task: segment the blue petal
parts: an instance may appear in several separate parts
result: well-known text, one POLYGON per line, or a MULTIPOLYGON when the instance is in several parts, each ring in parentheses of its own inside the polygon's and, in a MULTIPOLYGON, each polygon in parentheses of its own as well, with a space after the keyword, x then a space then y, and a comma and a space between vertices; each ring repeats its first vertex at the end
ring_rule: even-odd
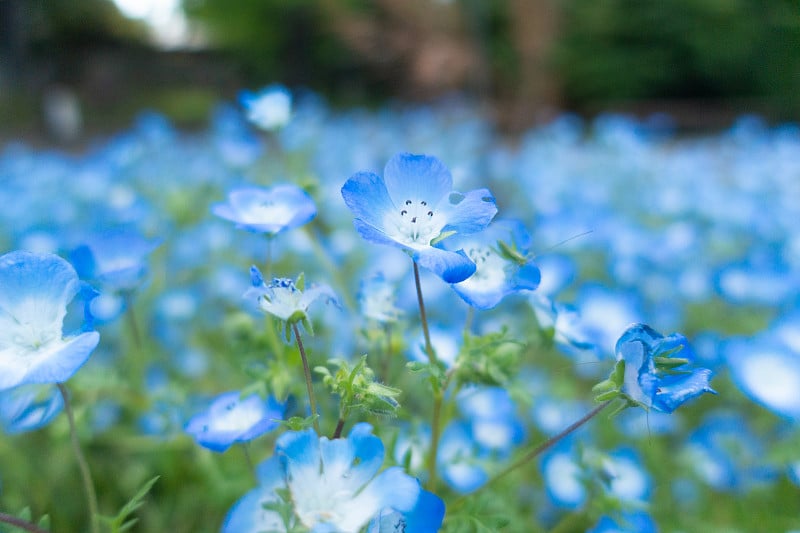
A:
POLYGON ((374 173, 366 172, 359 172, 348 179, 341 189, 342 196, 347 206, 353 213, 356 220, 380 232, 384 231, 384 218, 396 209, 390 198, 383 180, 374 173))
POLYGON ((473 233, 483 230, 491 221, 497 212, 497 209, 494 198, 488 189, 478 189, 465 193, 452 192, 438 204, 435 209, 447 220, 447 225, 443 228, 443 232, 452 230, 462 233, 473 233))
POLYGON ((351 431, 346 439, 329 440, 325 438, 320 439, 320 448, 323 464, 323 469, 327 478, 346 477, 357 489, 363 486, 375 475, 382 465, 384 457, 384 446, 379 438, 371 434, 372 428, 368 423, 358 423, 351 431))
POLYGON ((283 476, 283 469, 277 456, 272 457, 257 466, 257 475, 259 482, 259 486, 249 492, 232 506, 225 517, 222 527, 222 533, 255 533, 264 531, 281 532, 286 531, 282 517, 276 512, 265 508, 265 504, 279 502, 280 498, 275 490, 286 485, 283 476))
POLYGON ((5 391, 0 396, 0 423, 6 433, 13 434, 36 430, 48 424, 64 407, 63 399, 57 388, 53 386, 46 388, 40 385, 25 385, 5 391))
POLYGON ((532 263, 528 263, 520 268, 514 279, 515 290, 534 290, 538 288, 541 280, 541 274, 539 268, 532 263))
POLYGON ((415 250, 412 257, 419 265, 431 271, 448 283, 457 283, 463 281, 472 275, 476 271, 476 266, 466 255, 462 250, 453 252, 433 247, 427 247, 423 249, 415 250))
POLYGON ((658 381, 658 386, 654 400, 653 407, 658 410, 669 413, 687 401, 707 392, 717 394, 708 384, 712 375, 710 370, 703 368, 693 370, 690 374, 680 374, 670 375, 658 381))
POLYGON ((399 153, 388 161, 384 170, 385 186, 389 196, 397 206, 409 199, 413 202, 426 201, 432 206, 452 190, 452 177, 446 166, 436 157, 406 153, 399 153))
POLYGON ((45 357, 39 357, 30 367, 23 383, 62 383, 68 380, 86 361, 99 342, 99 333, 93 330, 68 339, 65 344, 61 346, 57 352, 51 352, 45 357))

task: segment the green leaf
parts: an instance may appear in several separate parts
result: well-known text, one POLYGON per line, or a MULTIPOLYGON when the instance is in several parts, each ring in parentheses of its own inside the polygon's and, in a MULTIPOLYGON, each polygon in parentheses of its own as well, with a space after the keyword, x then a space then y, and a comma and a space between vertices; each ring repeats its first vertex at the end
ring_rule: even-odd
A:
POLYGON ((136 518, 129 519, 130 516, 144 504, 144 499, 161 476, 155 476, 145 483, 139 490, 120 510, 115 517, 112 518, 110 522, 112 533, 121 533, 128 530, 137 522, 136 518))

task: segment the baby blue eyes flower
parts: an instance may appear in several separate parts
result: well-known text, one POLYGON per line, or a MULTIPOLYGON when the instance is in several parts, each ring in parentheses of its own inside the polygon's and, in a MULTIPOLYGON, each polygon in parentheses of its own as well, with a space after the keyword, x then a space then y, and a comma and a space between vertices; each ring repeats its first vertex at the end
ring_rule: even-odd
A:
POLYGON ((28 384, 0 392, 0 426, 7 434, 13 434, 36 430, 48 424, 60 413, 64 406, 63 398, 56 387, 51 385, 28 384))
POLYGON ((359 293, 359 301, 362 313, 367 318, 384 324, 396 322, 402 314, 402 311, 395 306, 396 296, 396 287, 385 279, 382 274, 377 274, 366 280, 362 281, 359 293))
POLYGON ((361 236, 368 241, 395 246, 408 252, 416 263, 430 270, 449 283, 459 283, 475 273, 476 265, 462 250, 448 251, 438 246, 439 241, 451 235, 475 233, 485 228, 497 212, 494 198, 486 188, 463 193, 452 191, 452 175, 440 160, 431 156, 401 153, 389 159, 382 178, 372 172, 360 172, 350 177, 341 189, 345 202, 355 216, 354 224, 361 236))
POLYGON ((250 273, 252 286, 245 292, 244 297, 248 299, 255 299, 260 309, 288 323, 295 323, 299 321, 305 321, 308 307, 319 298, 325 296, 329 302, 336 302, 335 293, 328 285, 313 285, 305 290, 297 287, 303 287, 303 277, 299 277, 297 281, 286 278, 275 278, 267 286, 258 268, 252 265, 250 273))
POLYGON ((291 93, 284 87, 276 84, 266 87, 256 94, 245 90, 240 95, 240 101, 245 109, 248 120, 261 129, 268 131, 276 130, 286 125, 289 121, 291 116, 292 102, 291 93))
POLYGON ((716 393, 708 384, 712 374, 709 369, 690 367, 693 355, 685 337, 676 333, 664 336, 644 324, 634 324, 620 337, 616 345, 616 361, 624 363, 624 380, 621 387, 621 394, 631 402, 646 408, 669 413, 687 401, 707 392, 716 393))
POLYGON ((94 331, 86 331, 65 337, 62 332, 63 323, 67 310, 67 305, 76 295, 81 287, 76 272, 68 262, 56 255, 16 251, 0 256, 0 390, 31 383, 60 383, 69 379, 86 361, 99 342, 99 334, 94 331))
POLYGON ((310 196, 300 188, 291 184, 280 184, 269 188, 245 187, 234 189, 228 195, 227 202, 214 204, 211 209, 216 216, 234 222, 238 228, 253 232, 274 235, 305 224, 316 216, 316 207, 310 196))
POLYGON ((522 224, 517 221, 504 220, 494 222, 485 230, 477 234, 464 236, 454 236, 445 242, 446 248, 461 248, 476 265, 476 271, 467 280, 451 285, 456 293, 470 305, 479 309, 490 309, 498 305, 503 298, 509 294, 523 290, 534 290, 538 287, 541 277, 540 271, 529 257, 530 237, 522 224))
POLYGON ((247 442, 277 427, 284 414, 284 406, 271 397, 265 401, 255 394, 242 399, 239 392, 233 391, 218 396, 209 407, 207 411, 194 416, 186 426, 186 432, 193 436, 199 445, 216 452, 225 452, 232 444, 247 442))
POLYGON ((224 533, 240 533, 295 530, 297 525, 315 531, 358 532, 386 508, 402 513, 410 513, 417 504, 421 490, 417 481, 397 467, 391 467, 378 473, 384 458, 384 447, 379 438, 371 434, 373 428, 367 423, 356 424, 347 438, 332 440, 318 436, 311 430, 284 433, 277 439, 275 456, 260 465, 258 471, 260 485, 237 502, 227 516, 223 528, 224 533), (292 512, 287 524, 276 509, 287 493, 292 512))

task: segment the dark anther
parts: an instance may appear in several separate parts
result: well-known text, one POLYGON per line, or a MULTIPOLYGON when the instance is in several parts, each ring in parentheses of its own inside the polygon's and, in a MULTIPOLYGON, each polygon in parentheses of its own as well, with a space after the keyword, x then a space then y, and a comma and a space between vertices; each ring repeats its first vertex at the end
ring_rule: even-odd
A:
POLYGON ((431 217, 433 216, 433 212, 432 211, 428 211, 427 214, 430 218, 431 217))
POLYGON ((407 211, 406 210, 402 210, 401 212, 401 216, 405 216, 407 213, 407 211))
POLYGON ((405 205, 411 205, 412 203, 412 201, 410 200, 406 200, 405 203, 405 205))
POLYGON ((426 206, 427 204, 427 202, 423 200, 424 201, 422 201, 419 203, 423 206, 426 206))
POLYGON ((417 219, 417 217, 413 217, 411 221, 412 223, 416 223, 417 219))

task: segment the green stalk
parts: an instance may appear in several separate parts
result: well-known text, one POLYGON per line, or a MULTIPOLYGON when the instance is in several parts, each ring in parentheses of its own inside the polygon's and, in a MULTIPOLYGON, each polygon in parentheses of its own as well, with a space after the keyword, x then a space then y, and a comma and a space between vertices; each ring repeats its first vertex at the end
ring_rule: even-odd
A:
POLYGON ((296 323, 292 323, 292 328, 298 347, 300 353, 303 366, 310 406, 313 419, 313 426, 318 436, 321 436, 321 433, 318 420, 317 406, 314 394, 311 374, 306 354, 299 332, 299 330, 296 323))
MULTIPOLYGON (((436 463, 441 431, 441 420, 442 406, 444 395, 441 389, 438 385, 434 384, 434 396, 431 429, 431 444, 427 458, 428 482, 428 490, 434 492, 437 481, 436 463)), ((432 346, 422 292, 418 264, 413 261, 413 269, 421 322, 425 343, 425 349, 430 365, 438 365, 435 353, 432 346)))
POLYGON ((81 475, 86 495, 88 509, 90 516, 90 527, 92 533, 99 533, 98 510, 98 505, 97 498, 88 463, 82 451, 78 437, 73 413, 69 399, 69 395, 65 386, 61 383, 57 383, 61 395, 64 403, 64 410, 67 416, 69 425, 72 444, 81 475))
POLYGON ((34 533, 50 533, 46 530, 41 528, 36 525, 19 518, 9 515, 5 513, 0 513, 0 523, 6 523, 29 532, 34 533))

